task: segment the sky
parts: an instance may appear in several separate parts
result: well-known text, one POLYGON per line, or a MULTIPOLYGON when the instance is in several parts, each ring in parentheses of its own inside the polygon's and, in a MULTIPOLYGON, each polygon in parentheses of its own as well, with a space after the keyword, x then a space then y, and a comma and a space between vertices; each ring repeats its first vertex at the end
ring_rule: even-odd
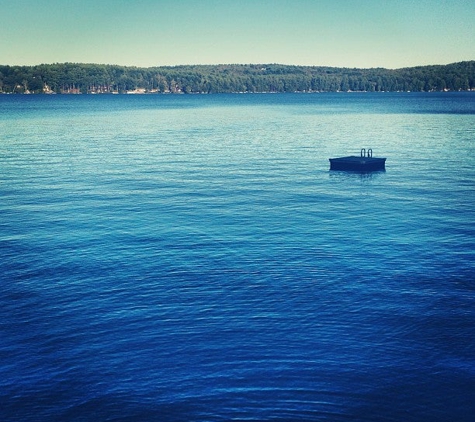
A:
POLYGON ((475 0, 0 0, 0 65, 29 65, 66 62, 112 64, 144 67, 192 64, 265 64, 272 63, 300 65, 369 68, 375 67, 396 68, 436 64, 445 64, 475 59, 475 0))

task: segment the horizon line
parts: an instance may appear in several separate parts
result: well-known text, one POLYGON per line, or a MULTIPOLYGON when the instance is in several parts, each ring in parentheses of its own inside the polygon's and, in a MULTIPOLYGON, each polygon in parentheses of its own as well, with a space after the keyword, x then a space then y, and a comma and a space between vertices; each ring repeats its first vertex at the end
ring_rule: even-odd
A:
POLYGON ((393 68, 380 66, 376 67, 337 66, 327 65, 308 65, 290 64, 274 62, 260 63, 238 63, 194 64, 154 65, 150 66, 130 65, 93 62, 81 62, 61 61, 49 63, 25 64, 0 64, 0 66, 19 67, 25 67, 46 66, 66 64, 81 65, 88 65, 111 66, 131 68, 140 68, 144 69, 163 68, 186 67, 196 67, 200 66, 205 67, 230 66, 267 66, 272 65, 287 66, 305 68, 322 68, 345 69, 350 69, 369 70, 373 69, 396 70, 422 67, 441 66, 446 66, 463 63, 474 62, 475 58, 471 60, 464 60, 442 64, 438 63, 434 64, 423 64, 393 68))

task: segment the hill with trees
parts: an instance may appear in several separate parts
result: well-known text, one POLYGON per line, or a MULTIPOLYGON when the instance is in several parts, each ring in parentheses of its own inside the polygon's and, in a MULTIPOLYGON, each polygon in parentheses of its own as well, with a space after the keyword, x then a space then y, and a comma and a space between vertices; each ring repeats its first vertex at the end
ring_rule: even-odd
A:
POLYGON ((397 69, 373 68, 369 69, 282 65, 276 64, 189 65, 142 68, 112 65, 64 63, 18 66, 0 65, 0 93, 161 93, 224 93, 243 92, 247 93, 268 92, 316 92, 361 91, 375 92, 386 91, 445 91, 475 90, 475 60, 445 65, 422 66, 397 69))

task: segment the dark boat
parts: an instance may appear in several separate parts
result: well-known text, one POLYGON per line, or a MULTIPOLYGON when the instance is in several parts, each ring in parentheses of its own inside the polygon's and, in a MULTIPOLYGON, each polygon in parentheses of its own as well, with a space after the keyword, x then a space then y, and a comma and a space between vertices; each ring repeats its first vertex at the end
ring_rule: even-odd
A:
POLYGON ((368 149, 367 153, 364 148, 360 151, 360 156, 351 156, 336 158, 330 158, 330 170, 358 171, 361 172, 374 171, 378 171, 385 170, 385 164, 386 158, 379 158, 373 157, 372 149, 368 149))

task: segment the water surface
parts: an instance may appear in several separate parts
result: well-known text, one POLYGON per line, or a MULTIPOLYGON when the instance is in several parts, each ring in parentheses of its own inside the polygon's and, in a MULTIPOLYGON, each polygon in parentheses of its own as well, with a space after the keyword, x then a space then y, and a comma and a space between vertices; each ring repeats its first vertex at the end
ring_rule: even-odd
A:
POLYGON ((336 94, 199 95, 195 96, 0 96, 0 419, 11 421, 429 421, 472 421, 475 399, 475 289, 474 230, 475 97, 473 93, 340 93, 336 94), (372 148, 375 156, 387 156, 386 172, 364 174, 329 171, 329 157, 358 154, 361 148, 372 148))

